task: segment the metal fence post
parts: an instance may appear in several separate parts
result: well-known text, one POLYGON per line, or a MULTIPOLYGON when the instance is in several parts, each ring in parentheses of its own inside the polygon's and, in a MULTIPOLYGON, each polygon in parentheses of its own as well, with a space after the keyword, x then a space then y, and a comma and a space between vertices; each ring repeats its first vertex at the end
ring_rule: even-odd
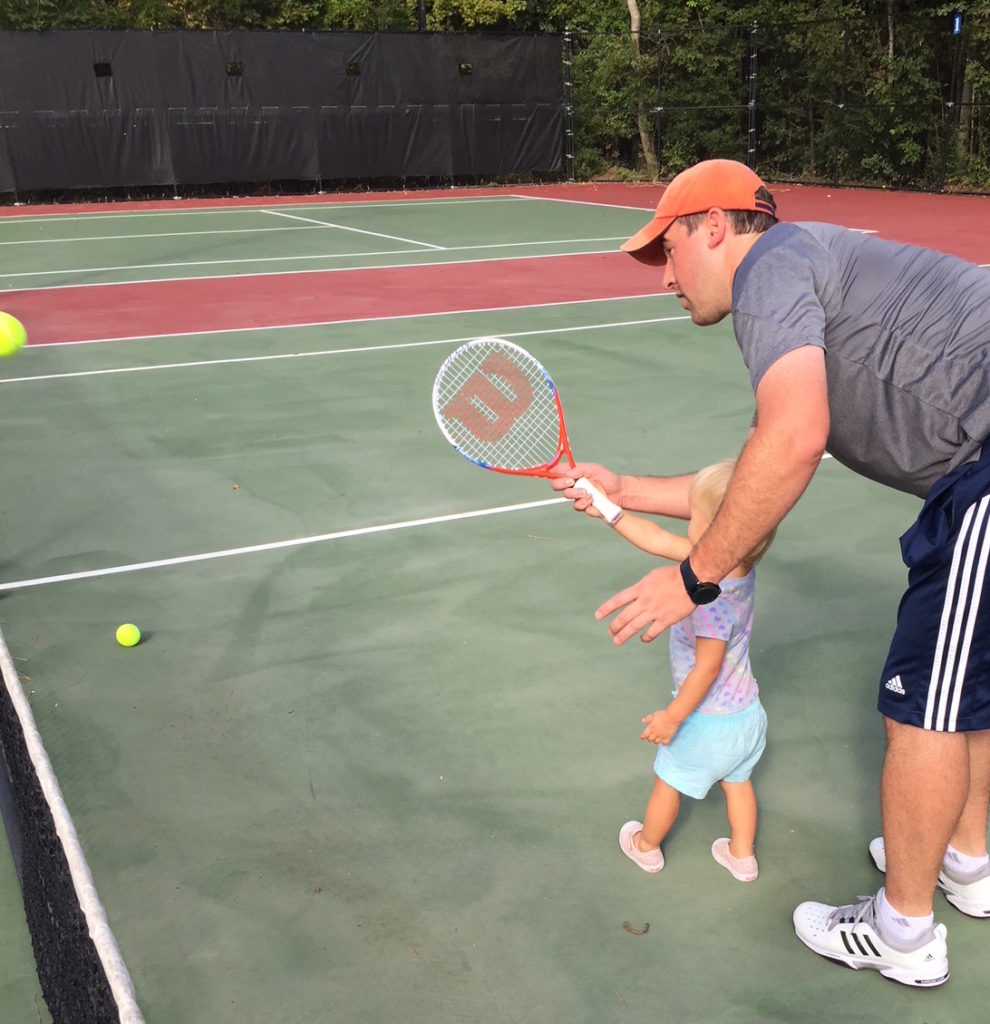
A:
POLYGON ((564 91, 563 120, 565 171, 567 182, 575 182, 575 162, 573 121, 572 38, 569 28, 565 28, 563 36, 563 57, 564 91))
POLYGON ((756 135, 757 72, 757 39, 758 23, 752 22, 750 28, 750 58, 749 81, 748 122, 747 153, 747 165, 751 168, 755 168, 756 135))
POLYGON ((962 36, 962 13, 953 14, 952 31, 954 41, 950 84, 948 99, 945 103, 943 113, 944 124, 941 159, 939 191, 945 193, 948 174, 949 150, 949 143, 955 117, 957 94, 959 87, 958 81, 960 68, 961 42, 962 36))
POLYGON ((655 119, 655 154, 657 163, 658 173, 662 163, 662 118, 663 114, 662 95, 663 82, 662 63, 662 48, 663 30, 658 28, 657 35, 657 84, 656 105, 654 109, 655 119))
POLYGON ((836 143, 835 169, 833 181, 834 186, 839 186, 841 173, 846 101, 847 74, 849 39, 849 19, 844 17, 842 35, 843 40, 840 88, 838 107, 839 114, 838 119, 838 133, 836 143))

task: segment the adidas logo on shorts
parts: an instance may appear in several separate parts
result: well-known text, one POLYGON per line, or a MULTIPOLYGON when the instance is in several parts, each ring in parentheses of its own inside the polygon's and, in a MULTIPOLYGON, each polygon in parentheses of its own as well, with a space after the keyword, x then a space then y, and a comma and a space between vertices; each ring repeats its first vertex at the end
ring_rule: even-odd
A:
POLYGON ((886 682, 885 687, 887 690, 902 696, 906 695, 906 692, 903 686, 899 675, 896 675, 886 682))

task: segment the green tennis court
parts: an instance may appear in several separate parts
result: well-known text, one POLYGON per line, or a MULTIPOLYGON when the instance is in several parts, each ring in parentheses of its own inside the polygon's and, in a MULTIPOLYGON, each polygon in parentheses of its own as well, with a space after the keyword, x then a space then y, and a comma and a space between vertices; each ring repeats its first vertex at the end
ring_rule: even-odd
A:
MULTIPOLYGON (((640 718, 666 700, 666 641, 615 648, 592 610, 654 564, 554 497, 546 483, 485 473, 456 456, 436 431, 429 393, 439 363, 463 339, 497 334, 518 339, 550 368, 562 395, 575 455, 622 469, 677 473, 737 452, 752 414, 752 392, 727 323, 700 333, 667 294, 545 296, 550 261, 529 260, 532 287, 520 293, 499 263, 476 268, 488 291, 463 296, 463 308, 402 314, 369 282, 379 316, 343 316, 355 295, 325 289, 322 320, 167 334, 145 327, 137 292, 108 293, 102 284, 208 276, 235 275, 263 250, 268 276, 299 260, 332 258, 354 269, 465 260, 456 247, 499 246, 498 259, 553 255, 600 259, 606 285, 616 244, 643 220, 643 192, 625 202, 509 201, 337 204, 301 214, 355 230, 314 229, 274 216, 263 240, 241 236, 260 212, 212 211, 125 220, 87 215, 0 220, 2 283, 32 310, 29 290, 86 283, 38 329, 56 337, 60 318, 87 317, 101 342, 32 345, 0 368, 7 428, 0 622, 147 1024, 379 1022, 401 1013, 410 1023, 672 1021, 737 1024, 846 1020, 970 1024, 990 997, 984 964, 989 925, 963 917, 937 897, 935 917, 948 923, 953 979, 940 990, 919 992, 821 962, 794 938, 790 912, 803 899, 843 901, 880 884, 865 849, 879 827, 877 788, 883 737, 874 695, 904 576, 896 541, 918 504, 825 461, 761 567, 752 657, 770 722, 770 744, 754 779, 761 806, 758 882, 740 885, 709 857, 710 842, 725 831, 721 799, 685 803, 658 876, 638 872, 617 849, 619 825, 638 814, 649 791, 653 749, 639 742, 640 718), (139 623, 143 642, 127 651, 113 641, 117 624, 139 623), (401 255, 385 251, 384 234, 405 238, 401 255), (27 231, 58 243, 23 247, 27 231)), ((46 1020, 12 870, 0 864, 5 933, 0 1009, 5 1024, 46 1020)), ((451 268, 421 266, 443 291, 451 268)))

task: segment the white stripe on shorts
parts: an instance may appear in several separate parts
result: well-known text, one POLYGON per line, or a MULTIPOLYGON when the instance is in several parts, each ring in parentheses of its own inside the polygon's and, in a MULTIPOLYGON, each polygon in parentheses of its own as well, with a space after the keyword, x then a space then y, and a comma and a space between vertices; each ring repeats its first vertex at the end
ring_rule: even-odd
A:
POLYGON ((982 593, 987 563, 990 552, 990 531, 983 530, 990 508, 990 494, 967 509, 954 549, 929 687, 924 727, 938 731, 955 731, 959 706, 962 694, 971 642, 982 593))

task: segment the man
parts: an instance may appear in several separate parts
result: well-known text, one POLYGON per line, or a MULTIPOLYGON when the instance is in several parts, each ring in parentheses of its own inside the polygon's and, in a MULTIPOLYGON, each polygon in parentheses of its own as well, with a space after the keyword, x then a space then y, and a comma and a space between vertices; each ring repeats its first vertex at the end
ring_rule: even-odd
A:
MULTIPOLYGON (((714 325, 729 315, 756 394, 756 416, 719 515, 680 567, 657 569, 598 608, 618 645, 638 634, 648 642, 700 604, 716 599, 721 578, 784 517, 806 488, 825 451, 866 477, 927 499, 917 522, 901 541, 909 579, 879 691, 888 742, 881 779, 883 834, 869 849, 887 879, 875 897, 842 908, 804 902, 794 912, 795 933, 816 953, 857 968, 871 968, 906 985, 937 986, 949 978, 945 926, 933 923, 933 896, 937 885, 959 910, 976 917, 990 916, 990 867, 986 839, 990 784, 990 601, 980 602, 990 548, 990 404, 990 273, 956 258, 829 225, 778 223, 772 194, 751 170, 735 161, 711 160, 679 174, 663 194, 653 220, 621 247, 639 260, 659 268, 696 325, 714 325)), ((599 480, 613 501, 632 510, 684 517, 689 478, 624 477, 588 464, 557 469, 553 485, 584 510, 589 497, 572 485, 580 474, 599 480)))

